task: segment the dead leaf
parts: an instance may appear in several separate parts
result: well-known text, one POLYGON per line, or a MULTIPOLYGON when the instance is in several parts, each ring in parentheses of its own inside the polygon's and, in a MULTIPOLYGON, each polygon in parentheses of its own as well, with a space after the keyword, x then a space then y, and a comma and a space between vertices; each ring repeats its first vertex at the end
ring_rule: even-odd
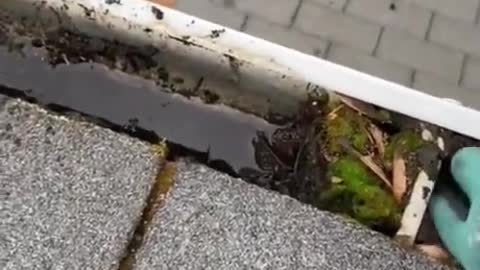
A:
POLYGON ((384 136, 383 132, 375 125, 371 124, 369 127, 368 133, 369 133, 372 138, 374 142, 373 143, 375 144, 379 154, 382 156, 383 156, 385 151, 384 136))
POLYGON ((371 105, 361 101, 342 95, 338 94, 340 101, 346 105, 347 106, 363 115, 373 115, 375 112, 375 108, 371 105))
POLYGON ((362 114, 366 114, 366 112, 360 108, 364 105, 362 105, 356 100, 352 98, 339 94, 337 94, 341 102, 349 107, 354 110, 362 114))
POLYGON ((354 155, 375 174, 391 189, 392 189, 392 185, 381 167, 375 163, 372 156, 369 155, 365 156, 360 153, 354 149, 349 145, 348 141, 342 139, 341 144, 343 145, 344 149, 348 151, 354 155))
POLYGON ((418 244, 417 247, 419 249, 424 253, 430 257, 432 259, 438 262, 444 262, 449 260, 449 254, 446 250, 439 246, 435 245, 418 244))
POLYGON ((394 196, 400 203, 407 189, 406 164, 399 151, 395 151, 393 161, 393 174, 392 172, 393 181, 392 179, 393 185, 393 192, 394 196))
POLYGON ((359 114, 364 115, 372 119, 374 119, 382 122, 386 121, 389 117, 388 115, 384 115, 374 107, 374 105, 365 102, 349 97, 340 94, 336 94, 342 103, 354 110, 358 112, 359 114))
POLYGON ((372 136, 372 135, 368 129, 366 133, 366 134, 370 143, 370 144, 375 145, 375 141, 373 137, 372 136))
POLYGON ((392 185, 386 176, 386 175, 381 167, 376 164, 372 157, 373 156, 360 156, 360 160, 374 173, 391 189, 393 188, 392 185))
POLYGON ((158 4, 168 7, 172 7, 175 6, 176 2, 176 0, 148 0, 148 1, 158 4))

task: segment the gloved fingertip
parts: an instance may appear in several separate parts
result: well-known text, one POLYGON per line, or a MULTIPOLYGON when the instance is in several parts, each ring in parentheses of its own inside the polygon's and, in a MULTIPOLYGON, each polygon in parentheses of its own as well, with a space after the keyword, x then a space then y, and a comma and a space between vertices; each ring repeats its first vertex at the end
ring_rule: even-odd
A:
POLYGON ((432 195, 428 206, 432 217, 433 222, 443 243, 452 254, 457 258, 464 259, 462 254, 465 252, 465 242, 467 235, 465 220, 468 213, 468 207, 460 197, 451 189, 447 186, 440 186, 435 189, 432 195))
POLYGON ((454 179, 465 194, 472 200, 472 195, 478 194, 480 191, 480 147, 465 147, 457 152, 452 158, 451 167, 451 172, 454 179))
POLYGON ((440 235, 444 235, 447 236, 452 234, 456 228, 464 222, 464 218, 468 210, 466 206, 458 198, 453 192, 447 189, 438 189, 440 190, 435 190, 430 199, 429 206, 430 213, 432 217, 434 223, 440 235))

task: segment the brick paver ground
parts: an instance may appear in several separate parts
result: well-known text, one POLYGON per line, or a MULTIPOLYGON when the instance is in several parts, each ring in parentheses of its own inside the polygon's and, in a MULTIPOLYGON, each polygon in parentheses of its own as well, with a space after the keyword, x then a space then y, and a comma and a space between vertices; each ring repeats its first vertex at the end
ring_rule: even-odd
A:
POLYGON ((480 51, 479 0, 177 0, 176 8, 187 13, 246 32, 301 51, 389 80, 432 94, 443 97, 455 98, 467 105, 480 109, 480 51))

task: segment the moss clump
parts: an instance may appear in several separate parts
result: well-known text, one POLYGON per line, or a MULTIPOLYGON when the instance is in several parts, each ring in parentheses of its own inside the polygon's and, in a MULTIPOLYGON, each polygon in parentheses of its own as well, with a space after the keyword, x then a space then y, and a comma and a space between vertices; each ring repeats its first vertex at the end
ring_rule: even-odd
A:
POLYGON ((167 157, 168 153, 168 147, 165 139, 161 139, 158 143, 152 145, 152 149, 153 154, 161 160, 163 160, 167 157))
POLYGON ((162 195, 166 195, 169 191, 170 189, 173 185, 176 172, 176 167, 174 163, 166 163, 164 166, 162 171, 157 175, 156 180, 155 186, 158 197, 162 195))
POLYGON ((334 117, 327 119, 326 128, 326 144, 330 155, 334 156, 342 153, 344 148, 341 144, 342 140, 347 140, 355 149, 361 153, 366 154, 368 151, 369 146, 368 141, 367 127, 368 121, 363 117, 362 117, 352 110, 348 108, 343 108, 338 111, 334 117))
POLYGON ((165 140, 163 139, 156 144, 152 145, 151 150, 153 154, 158 161, 157 172, 144 209, 140 220, 137 226, 131 241, 128 246, 127 252, 120 261, 119 266, 119 270, 128 270, 132 269, 136 261, 135 255, 140 247, 143 245, 144 238, 155 215, 173 184, 176 172, 176 167, 174 163, 166 162, 165 159, 168 154, 168 148, 165 140))
MULTIPOLYGON (((151 205, 153 209, 159 206, 159 205, 174 183, 174 179, 176 171, 176 167, 174 163, 165 161, 168 154, 168 148, 164 139, 158 143, 152 146, 152 150, 155 156, 159 159, 158 170, 153 186, 151 191, 149 204, 151 205)), ((153 213, 149 213, 147 217, 153 216, 153 213)))
POLYGON ((391 194, 382 188, 381 181, 366 168, 364 164, 352 157, 345 157, 339 159, 330 165, 329 172, 333 180, 328 189, 323 192, 320 197, 320 207, 342 214, 346 214, 360 222, 368 226, 395 226, 399 223, 401 215, 401 211, 395 200, 391 194))
POLYGON ((418 149, 424 145, 424 142, 419 134, 412 130, 406 130, 391 137, 390 143, 386 146, 385 153, 385 159, 390 161, 393 160, 394 153, 398 150, 401 154, 414 152, 418 149))

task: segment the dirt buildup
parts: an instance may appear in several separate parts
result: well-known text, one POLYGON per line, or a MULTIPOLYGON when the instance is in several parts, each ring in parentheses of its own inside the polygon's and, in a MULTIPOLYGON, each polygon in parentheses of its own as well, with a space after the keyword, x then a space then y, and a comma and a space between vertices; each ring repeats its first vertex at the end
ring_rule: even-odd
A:
MULTIPOLYGON (((128 45, 117 41, 91 37, 75 33, 61 28, 48 31, 42 30, 40 34, 17 25, 15 30, 0 28, 0 45, 8 46, 10 50, 23 54, 25 49, 33 48, 45 50, 46 54, 44 60, 53 67, 80 64, 100 64, 112 69, 153 81, 164 91, 178 93, 188 98, 195 96, 207 103, 222 103, 221 96, 211 90, 200 88, 203 78, 199 78, 197 85, 189 86, 184 84, 184 78, 167 69, 162 62, 162 51, 152 46, 137 47, 128 45)), ((163 14, 158 8, 152 6, 152 11, 158 18, 162 18, 163 14)), ((179 41, 188 43, 189 36, 185 36, 179 41)), ((220 35, 224 31, 218 30, 211 34, 220 35)), ((147 28, 143 30, 150 33, 152 29, 147 28)))
POLYGON ((318 197, 325 183, 325 166, 327 164, 322 155, 318 155, 321 145, 317 137, 320 131, 320 125, 313 124, 322 119, 326 111, 324 110, 328 100, 326 94, 321 96, 307 100, 306 103, 301 105, 302 109, 296 120, 289 124, 276 130, 269 139, 264 132, 258 132, 257 137, 252 143, 255 149, 255 160, 261 170, 248 169, 244 169, 239 172, 240 176, 251 182, 266 188, 278 191, 296 198, 305 203, 313 204, 318 197))

